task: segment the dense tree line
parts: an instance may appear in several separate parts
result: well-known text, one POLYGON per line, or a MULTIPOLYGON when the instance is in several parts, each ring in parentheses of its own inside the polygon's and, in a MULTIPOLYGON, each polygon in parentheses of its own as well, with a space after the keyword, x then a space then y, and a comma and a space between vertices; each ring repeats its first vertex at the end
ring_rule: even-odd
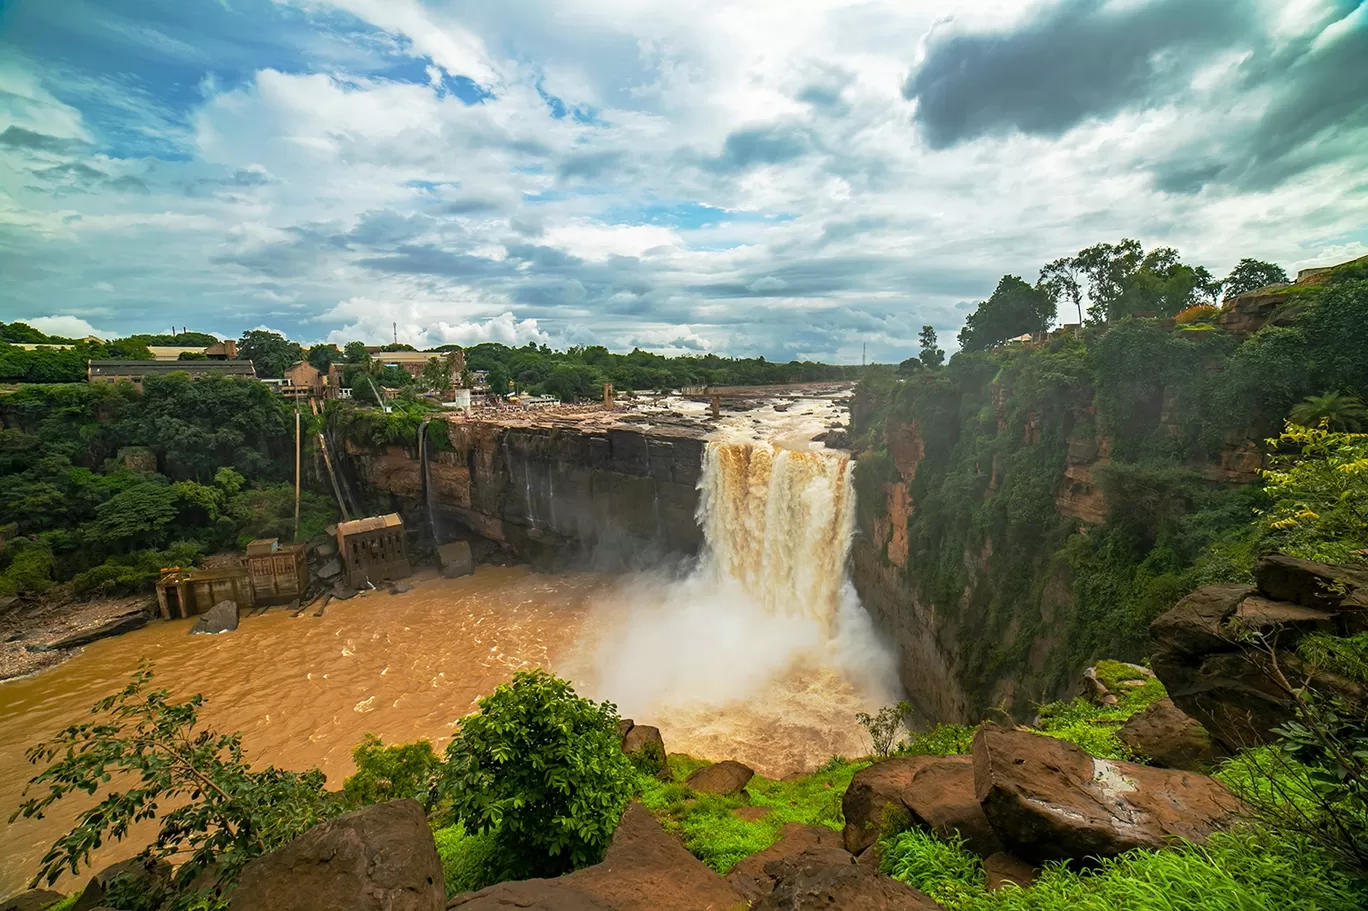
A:
MULTIPOLYGON (((293 534, 293 414, 291 408, 265 385, 223 378, 192 380, 184 374, 149 379, 141 393, 129 386, 72 384, 24 386, 0 400, 0 595, 44 592, 58 582, 73 582, 78 593, 132 589, 152 580, 161 566, 190 563, 201 554, 235 546, 255 536, 293 534)), ((315 534, 331 517, 329 504, 310 495, 306 500, 304 534, 315 534)))

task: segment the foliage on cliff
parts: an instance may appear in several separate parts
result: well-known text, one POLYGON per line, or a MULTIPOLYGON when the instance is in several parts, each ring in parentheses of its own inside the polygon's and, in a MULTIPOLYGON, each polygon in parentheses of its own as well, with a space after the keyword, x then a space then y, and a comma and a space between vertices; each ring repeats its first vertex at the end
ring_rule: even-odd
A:
MULTIPOLYGON (((1089 663, 1106 655, 1137 661, 1148 646, 1148 623, 1199 583, 1245 579, 1259 551, 1290 546, 1306 515, 1281 528, 1254 521, 1256 510, 1279 510, 1279 480, 1239 487, 1223 459, 1248 458, 1264 438, 1278 434, 1292 409, 1309 396, 1368 396, 1368 283, 1351 270, 1334 273, 1323 287, 1299 288, 1272 322, 1245 339, 1205 322, 1203 331, 1129 314, 1127 279, 1117 284, 1099 264, 1093 322, 1077 331, 1060 331, 1046 341, 957 354, 944 368, 868 377, 861 383, 852 412, 861 528, 902 575, 904 586, 941 618, 940 640, 979 711, 1012 694, 1016 710, 1058 694, 1089 663), (906 488, 906 555, 889 553, 889 533, 888 484, 906 488)), ((1314 551, 1317 556, 1349 561, 1365 543, 1349 529, 1355 506, 1311 509, 1343 543, 1336 552, 1314 551)), ((1131 257, 1118 245, 1104 260, 1143 272, 1146 256, 1131 257)), ((1325 492, 1344 479, 1342 464, 1320 469, 1325 492)), ((1277 445, 1296 449, 1301 441, 1287 438, 1277 445)), ((1359 457, 1345 450, 1346 466, 1359 457)))
MULTIPOLYGON (((0 594, 40 593, 60 582, 72 582, 78 594, 133 589, 156 577, 159 567, 189 564, 201 553, 239 545, 243 537, 293 534, 293 416, 289 406, 264 385, 220 378, 195 379, 176 375, 149 379, 141 393, 129 386, 83 385, 26 386, 0 399, 0 594)), ((328 500, 305 494, 302 534, 317 534, 333 517, 328 500)))

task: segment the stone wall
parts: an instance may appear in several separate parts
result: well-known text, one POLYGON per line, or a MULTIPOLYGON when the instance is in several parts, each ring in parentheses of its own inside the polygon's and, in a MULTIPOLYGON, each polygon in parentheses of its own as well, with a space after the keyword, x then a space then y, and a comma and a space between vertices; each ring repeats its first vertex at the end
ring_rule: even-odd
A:
MULTIPOLYGON (((518 557, 536 562, 573 560, 600 568, 647 564, 657 559, 696 555, 702 540, 695 516, 704 442, 695 428, 660 427, 647 430, 632 426, 508 425, 485 421, 431 422, 429 433, 446 435, 449 446, 434 445, 429 467, 435 509, 443 534, 468 530, 506 547, 518 557)), ((423 522, 421 466, 413 450, 393 446, 379 450, 348 444, 347 452, 352 470, 369 495, 391 500, 412 526, 423 522)))

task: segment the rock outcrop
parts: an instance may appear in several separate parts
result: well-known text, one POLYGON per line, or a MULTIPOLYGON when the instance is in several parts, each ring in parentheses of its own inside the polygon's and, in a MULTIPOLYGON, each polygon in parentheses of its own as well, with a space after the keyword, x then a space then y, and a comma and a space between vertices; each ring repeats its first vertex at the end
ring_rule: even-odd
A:
POLYGON ((172 874, 172 867, 166 861, 135 857, 108 867, 93 876, 72 907, 72 911, 93 911, 103 905, 117 879, 121 888, 143 895, 154 896, 167 890, 172 874))
POLYGON ((686 784, 694 790, 703 793, 722 795, 730 795, 740 793, 754 776, 754 771, 744 764, 731 760, 725 760, 696 770, 686 780, 686 784))
POLYGON ((61 893, 39 889, 35 889, 0 900, 0 911, 41 911, 66 898, 61 893))
POLYGON ((766 869, 776 880, 773 890, 752 907, 754 911, 939 911, 941 906, 919 891, 889 877, 880 875, 868 865, 856 864, 848 854, 840 863, 826 851, 806 851, 794 857, 771 862, 766 869))
POLYGON ((748 901, 753 903, 760 900, 772 892, 776 883, 788 868, 787 861, 792 861, 800 855, 809 854, 808 863, 812 863, 820 855, 829 864, 850 864, 850 853, 843 848, 841 834, 824 826, 805 825, 797 823, 787 823, 784 828, 781 839, 769 848, 743 859, 728 872, 725 880, 748 901))
POLYGON ((1166 697, 1152 704, 1147 709, 1129 718, 1117 733, 1118 739, 1137 755, 1147 757, 1153 765, 1163 768, 1191 770, 1210 766, 1224 754, 1201 724, 1178 709, 1170 698, 1166 697))
POLYGON ((1028 731, 1007 729, 985 722, 974 737, 973 749, 976 795, 990 824, 1011 854, 1032 863, 1113 856, 1137 848, 1161 849, 1175 837, 1198 843, 1235 820, 1243 809, 1240 803, 1216 780, 1190 772, 1157 769, 1131 763, 1094 758, 1073 744, 1028 731))
POLYGON ((444 877, 433 837, 421 804, 405 798, 367 807, 315 826, 290 844, 247 863, 231 896, 231 911, 339 911, 439 911, 444 905, 444 877))
POLYGON ((1307 667, 1294 650, 1298 641, 1307 633, 1320 630, 1345 635, 1368 629, 1368 573, 1361 569, 1316 563, 1282 555, 1261 558, 1255 569, 1256 586, 1210 585, 1195 591, 1150 625, 1156 643, 1151 663, 1177 708, 1200 723, 1221 744, 1232 751, 1269 740, 1271 730, 1294 718, 1295 704, 1280 675, 1289 682, 1311 675, 1313 685, 1357 704, 1368 704, 1368 690, 1355 682, 1307 667))
POLYGON ((1033 884, 1038 873, 1032 865, 1006 852, 999 852, 984 859, 987 889, 992 892, 1009 885, 1013 885, 1024 888, 1033 884))
POLYGON ((215 634, 234 631, 239 627, 239 608, 236 602, 231 600, 225 600, 219 602, 198 618, 190 630, 190 634, 215 634))
POLYGON ((976 797, 974 763, 970 756, 918 756, 892 758, 878 762, 856 773, 843 798, 844 844, 848 851, 857 855, 869 848, 886 833, 910 826, 925 828, 943 837, 958 832, 971 850, 985 857, 1001 850, 1001 845, 976 797))
POLYGON ((660 826, 642 806, 634 804, 627 808, 602 863, 556 878, 504 883, 480 891, 454 896, 445 907, 465 911, 491 911, 514 908, 536 908, 551 911, 699 911, 706 908, 721 911, 743 908, 746 902, 728 883, 698 860, 660 826))
MULTIPOLYGON (((596 423, 528 425, 469 420, 460 422, 432 422, 427 431, 433 439, 445 435, 430 453, 429 477, 438 526, 465 528, 537 563, 559 565, 591 555, 604 568, 696 554, 703 540, 695 518, 704 443, 703 428, 662 424, 645 429, 637 425, 596 423)), ((349 464, 368 491, 398 504, 405 515, 425 516, 421 467, 415 453, 395 445, 379 451, 349 443, 346 448, 349 464)))
POLYGON ((651 774, 662 774, 667 768, 667 756, 662 736, 658 728, 654 726, 629 723, 622 737, 621 749, 630 757, 638 768, 651 774))

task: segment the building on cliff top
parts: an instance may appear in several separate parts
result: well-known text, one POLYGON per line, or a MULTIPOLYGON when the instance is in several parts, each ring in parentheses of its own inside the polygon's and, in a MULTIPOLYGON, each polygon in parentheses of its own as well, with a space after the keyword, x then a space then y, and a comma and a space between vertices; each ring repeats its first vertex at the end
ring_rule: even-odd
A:
POLYGON ((256 380, 256 373, 251 360, 190 360, 182 361, 90 360, 88 364, 87 381, 94 384, 112 384, 128 380, 140 389, 144 380, 150 376, 162 376, 182 372, 187 373, 193 378, 208 376, 225 376, 256 380))

